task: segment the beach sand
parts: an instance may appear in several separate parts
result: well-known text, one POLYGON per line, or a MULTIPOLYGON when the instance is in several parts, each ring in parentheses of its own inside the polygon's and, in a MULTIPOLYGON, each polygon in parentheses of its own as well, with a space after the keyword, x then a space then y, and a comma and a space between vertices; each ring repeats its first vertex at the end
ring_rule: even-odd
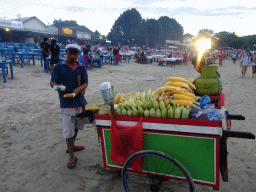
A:
MULTIPOLYGON (((22 70, 18 64, 14 68, 14 79, 7 78, 7 83, 3 83, 2 75, 0 75, 0 152, 0 192, 69 192, 82 191, 103 192, 107 191, 114 192, 120 192, 124 191, 121 180, 115 176, 117 172, 103 168, 101 144, 99 143, 95 124, 87 125, 84 130, 79 132, 76 144, 85 146, 85 150, 74 153, 79 158, 76 167, 71 170, 66 167, 69 156, 66 152, 66 143, 62 136, 62 120, 60 111, 58 94, 49 86, 50 76, 44 72, 38 60, 35 66, 26 64, 22 70)), ((122 62, 119 66, 105 65, 101 68, 95 68, 88 70, 89 84, 85 96, 89 107, 104 101, 100 91, 100 84, 109 81, 114 88, 114 93, 140 92, 150 89, 154 90, 166 83, 166 77, 173 76, 178 76, 186 78, 194 78, 199 76, 189 61, 187 65, 178 65, 174 67, 158 66, 155 62, 146 65, 138 64, 133 60, 129 63, 122 62)), ((252 70, 250 66, 245 78, 241 78, 241 72, 238 61, 235 65, 230 61, 224 61, 223 66, 218 68, 223 86, 223 91, 226 97, 225 104, 230 114, 240 114, 246 117, 246 121, 232 121, 232 130, 256 133, 255 127, 256 123, 256 99, 256 80, 251 77, 252 70)), ((255 140, 228 138, 228 160, 229 182, 223 182, 220 175, 220 192, 241 192, 256 191, 256 150, 255 140)), ((197 191, 212 191, 211 187, 196 185, 197 191)))

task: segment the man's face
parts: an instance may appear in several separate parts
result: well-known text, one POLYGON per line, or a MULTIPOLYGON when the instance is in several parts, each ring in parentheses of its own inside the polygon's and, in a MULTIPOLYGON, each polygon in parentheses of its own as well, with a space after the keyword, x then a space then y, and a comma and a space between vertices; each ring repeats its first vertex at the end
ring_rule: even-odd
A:
POLYGON ((67 57, 67 59, 70 64, 71 62, 71 64, 76 62, 79 56, 79 52, 78 52, 74 50, 68 50, 66 51, 67 57))

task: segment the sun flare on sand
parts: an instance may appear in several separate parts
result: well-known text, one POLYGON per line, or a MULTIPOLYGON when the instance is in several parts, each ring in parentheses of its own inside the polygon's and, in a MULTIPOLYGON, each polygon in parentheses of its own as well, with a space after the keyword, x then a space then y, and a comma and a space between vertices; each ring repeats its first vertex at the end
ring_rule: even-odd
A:
POLYGON ((210 49, 211 48, 211 44, 210 39, 203 39, 199 41, 198 42, 197 44, 199 52, 197 60, 196 68, 199 68, 200 66, 201 61, 203 53, 206 49, 210 49))

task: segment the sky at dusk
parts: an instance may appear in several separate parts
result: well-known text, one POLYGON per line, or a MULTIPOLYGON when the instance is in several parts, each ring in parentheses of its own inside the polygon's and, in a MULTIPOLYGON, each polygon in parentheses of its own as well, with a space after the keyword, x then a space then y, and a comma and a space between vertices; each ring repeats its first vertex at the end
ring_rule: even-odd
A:
POLYGON ((184 33, 189 33, 196 36, 199 30, 204 28, 211 29, 216 33, 222 31, 234 32, 239 36, 253 35, 256 34, 255 28, 256 12, 256 1, 248 0, 239 1, 235 0, 232 1, 228 0, 202 1, 204 0, 173 0, 169 1, 159 0, 125 0, 113 1, 97 0, 93 1, 83 0, 68 1, 38 0, 0 0, 0 18, 13 19, 17 18, 18 13, 23 17, 28 17, 35 16, 47 25, 53 23, 54 19, 71 20, 75 20, 80 25, 84 25, 92 31, 98 30, 103 35, 107 35, 110 31, 115 21, 122 13, 128 9, 136 8, 144 19, 157 19, 162 16, 167 16, 175 19, 184 27, 184 33))

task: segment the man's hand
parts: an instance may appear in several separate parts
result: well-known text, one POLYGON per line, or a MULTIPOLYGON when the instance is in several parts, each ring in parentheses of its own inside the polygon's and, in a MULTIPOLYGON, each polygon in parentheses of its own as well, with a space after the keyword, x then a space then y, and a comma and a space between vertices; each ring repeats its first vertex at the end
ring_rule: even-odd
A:
POLYGON ((83 84, 72 91, 74 92, 72 93, 75 93, 76 97, 80 92, 82 97, 84 94, 85 89, 87 88, 87 84, 83 83, 85 84, 83 84))
POLYGON ((74 89, 73 92, 73 94, 74 92, 76 97, 80 92, 81 90, 79 86, 78 88, 74 89))
MULTIPOLYGON (((53 86, 63 86, 63 84, 58 84, 55 82, 50 82, 51 87, 53 88, 53 86)), ((66 90, 57 90, 60 92, 64 92, 66 90)))
POLYGON ((50 87, 51 85, 52 89, 55 84, 56 86, 59 85, 55 82, 50 82, 50 87))

